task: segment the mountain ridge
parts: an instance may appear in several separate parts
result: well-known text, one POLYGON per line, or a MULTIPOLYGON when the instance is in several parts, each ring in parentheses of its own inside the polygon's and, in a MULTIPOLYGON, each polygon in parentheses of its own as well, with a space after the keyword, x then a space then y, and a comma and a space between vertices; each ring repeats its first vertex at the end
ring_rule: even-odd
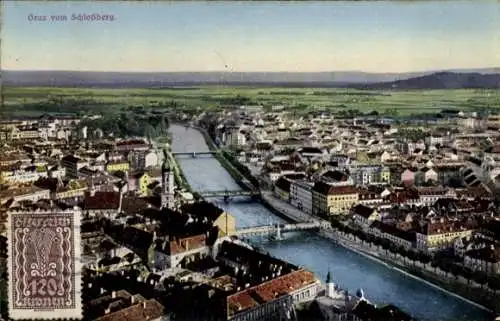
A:
MULTIPOLYGON (((430 71, 399 73, 373 73, 358 71, 297 72, 116 72, 82 71, 35 71, 1 70, 2 84, 16 86, 100 87, 118 88, 205 85, 223 85, 302 86, 308 87, 318 85, 330 87, 377 88, 403 88, 417 86, 430 87, 418 81, 428 81, 439 88, 447 88, 451 86, 439 84, 434 78, 447 78, 441 80, 447 82, 452 81, 453 75, 462 79, 469 76, 476 79, 474 86, 479 85, 483 81, 478 78, 486 78, 488 86, 498 84, 495 80, 500 74, 500 68, 482 68, 478 69, 457 69, 449 71, 430 71)), ((450 87, 460 88, 458 83, 450 87)))
POLYGON ((361 89, 400 89, 404 90, 421 89, 500 89, 500 73, 490 74, 483 74, 475 72, 468 73, 438 72, 429 75, 425 75, 396 81, 367 84, 357 84, 349 86, 349 87, 361 89))

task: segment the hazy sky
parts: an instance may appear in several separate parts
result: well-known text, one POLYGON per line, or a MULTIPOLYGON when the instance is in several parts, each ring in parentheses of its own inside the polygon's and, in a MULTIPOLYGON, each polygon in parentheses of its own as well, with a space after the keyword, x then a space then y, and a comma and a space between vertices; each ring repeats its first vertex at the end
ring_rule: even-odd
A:
POLYGON ((265 3, 191 2, 187 3, 165 2, 136 3, 72 2, 44 3, 17 1, 4 1, 2 37, 2 69, 45 70, 155 71, 202 71, 223 70, 226 65, 235 71, 312 71, 357 70, 372 72, 396 72, 458 68, 500 67, 500 1, 476 0, 460 1, 371 2, 265 3), (95 13, 113 15, 115 20, 106 22, 88 21, 71 21, 72 15, 95 13), (66 15, 68 20, 64 22, 51 21, 51 15, 66 15), (46 16, 46 21, 30 21, 30 15, 46 16))

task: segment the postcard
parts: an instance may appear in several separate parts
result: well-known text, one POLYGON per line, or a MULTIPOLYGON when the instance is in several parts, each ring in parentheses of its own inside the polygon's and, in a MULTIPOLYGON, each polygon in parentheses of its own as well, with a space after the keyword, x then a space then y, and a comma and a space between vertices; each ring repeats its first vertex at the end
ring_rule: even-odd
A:
POLYGON ((500 4, 494 0, 379 1, 17 1, 1 1, 0 69, 0 320, 57 320, 136 321, 199 320, 249 321, 392 320, 493 320, 500 315, 500 4))

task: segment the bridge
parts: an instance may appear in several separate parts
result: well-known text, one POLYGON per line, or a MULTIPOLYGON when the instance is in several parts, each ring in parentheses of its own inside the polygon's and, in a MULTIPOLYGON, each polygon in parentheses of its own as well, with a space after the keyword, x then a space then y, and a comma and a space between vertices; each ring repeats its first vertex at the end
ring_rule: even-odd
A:
POLYGON ((206 155, 212 156, 216 154, 218 152, 216 151, 211 151, 197 152, 193 151, 195 152, 182 152, 172 153, 172 155, 177 156, 190 156, 194 158, 198 157, 199 156, 208 156, 206 155))
POLYGON ((260 226, 238 229, 235 234, 242 237, 248 237, 260 235, 267 235, 277 240, 280 240, 283 233, 293 232, 300 231, 305 231, 320 230, 320 222, 301 222, 303 223, 289 224, 277 224, 260 226))
POLYGON ((223 198, 227 199, 231 197, 242 196, 250 196, 248 197, 260 196, 260 191, 252 190, 236 190, 232 191, 228 190, 222 190, 220 191, 214 191, 204 192, 198 193, 204 198, 225 197, 223 198))

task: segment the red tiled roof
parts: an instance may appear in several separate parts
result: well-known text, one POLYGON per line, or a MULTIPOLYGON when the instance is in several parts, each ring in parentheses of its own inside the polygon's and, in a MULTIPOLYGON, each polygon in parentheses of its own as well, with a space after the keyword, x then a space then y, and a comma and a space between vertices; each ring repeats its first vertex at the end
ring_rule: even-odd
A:
POLYGON ((105 315, 99 318, 95 319, 95 321, 140 321, 153 320, 158 318, 164 315, 164 306, 154 299, 149 300, 145 301, 127 308, 105 315))
POLYGON ((139 145, 146 145, 146 143, 144 140, 138 139, 132 139, 128 140, 123 140, 116 143, 117 146, 122 146, 139 145))
POLYGON ((257 300, 263 303, 266 303, 274 300, 284 295, 287 295, 313 283, 317 282, 317 279, 312 272, 305 270, 298 270, 248 289, 242 291, 228 297, 227 299, 229 315, 233 315, 240 311, 254 307, 258 305, 257 300))
POLYGON ((447 193, 449 191, 445 188, 437 187, 419 187, 417 190, 419 195, 443 195, 447 193))
POLYGON ((444 221, 446 222, 429 222, 426 229, 424 229, 424 234, 430 235, 447 233, 451 233, 461 231, 466 231, 471 229, 471 226, 467 226, 466 224, 458 222, 452 222, 448 221, 448 222, 444 221))
POLYGON ((169 250, 171 255, 172 255, 200 248, 206 245, 206 237, 205 233, 200 235, 197 235, 189 237, 175 239, 169 242, 169 250))
POLYGON ((463 197, 477 198, 475 197, 483 198, 487 198, 492 196, 490 192, 485 189, 482 185, 480 185, 476 187, 469 187, 465 189, 458 189, 455 191, 457 195, 458 198, 463 197))
POLYGON ((243 291, 235 294, 227 298, 228 307, 228 311, 230 315, 236 314, 239 311, 241 311, 249 309, 255 307, 259 305, 258 302, 253 299, 250 295, 248 291, 243 291))
POLYGON ((419 194, 417 190, 413 189, 408 189, 404 190, 398 190, 393 192, 385 198, 392 203, 405 203, 410 200, 415 200, 419 199, 419 194))
POLYGON ((120 192, 105 192, 97 191, 93 197, 89 194, 85 195, 84 204, 83 208, 86 210, 109 210, 118 209, 120 204, 120 192))
POLYGON ((320 182, 316 182, 313 189, 318 192, 324 195, 342 195, 353 194, 357 194, 358 192, 357 188, 353 186, 333 186, 321 181, 320 182))

